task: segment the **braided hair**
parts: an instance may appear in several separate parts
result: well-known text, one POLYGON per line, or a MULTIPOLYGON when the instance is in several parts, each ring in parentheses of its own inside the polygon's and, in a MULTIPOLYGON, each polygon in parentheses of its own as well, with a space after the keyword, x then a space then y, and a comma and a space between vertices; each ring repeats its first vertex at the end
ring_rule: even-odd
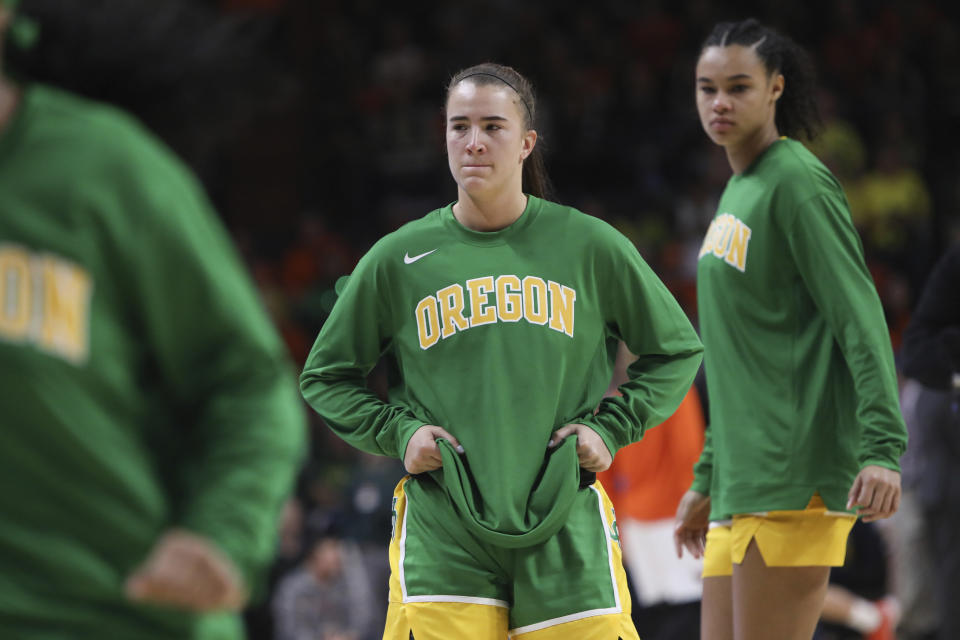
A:
POLYGON ((700 54, 709 47, 722 47, 737 45, 753 48, 769 74, 780 73, 785 77, 785 87, 776 105, 775 122, 778 132, 782 135, 812 139, 818 134, 821 124, 819 110, 815 100, 816 76, 811 59, 806 51, 789 38, 749 17, 749 19, 737 22, 723 22, 716 25, 703 43, 700 54))

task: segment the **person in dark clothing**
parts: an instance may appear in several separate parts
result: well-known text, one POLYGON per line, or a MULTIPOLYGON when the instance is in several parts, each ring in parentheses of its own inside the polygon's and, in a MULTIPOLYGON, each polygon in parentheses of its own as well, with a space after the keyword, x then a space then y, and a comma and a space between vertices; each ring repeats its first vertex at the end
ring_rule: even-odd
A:
POLYGON ((960 602, 960 552, 955 543, 956 533, 960 525, 960 426, 960 296, 960 244, 955 244, 942 257, 931 272, 911 321, 906 330, 901 353, 901 367, 904 374, 920 383, 914 402, 904 403, 904 412, 910 431, 912 454, 904 464, 904 484, 915 497, 922 514, 926 545, 931 557, 933 592, 936 596, 939 622, 939 640, 960 638, 960 619, 947 608, 960 602))
POLYGON ((960 244, 954 244, 934 267, 925 286, 920 300, 905 334, 901 357, 902 370, 908 376, 933 389, 956 391, 960 380, 960 297, 957 293, 960 282, 960 244))

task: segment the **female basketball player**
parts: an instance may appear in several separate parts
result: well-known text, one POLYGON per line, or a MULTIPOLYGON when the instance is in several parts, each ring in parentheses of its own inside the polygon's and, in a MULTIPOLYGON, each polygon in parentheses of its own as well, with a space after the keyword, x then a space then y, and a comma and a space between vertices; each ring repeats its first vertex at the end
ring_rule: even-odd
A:
POLYGON ((391 544, 390 603, 385 638, 389 640, 470 638, 476 640, 635 639, 612 507, 592 473, 609 467, 613 454, 672 413, 688 389, 701 359, 701 344, 678 304, 625 237, 598 219, 543 199, 546 177, 537 154, 536 105, 529 81, 509 67, 484 63, 457 73, 447 87, 446 138, 449 166, 457 187, 457 200, 381 239, 358 264, 315 343, 300 381, 304 396, 338 435, 364 451, 401 458, 410 474, 397 486, 394 503, 396 522, 391 544), (619 338, 639 357, 618 397, 601 400, 610 380, 619 338), (383 402, 364 387, 364 378, 381 356, 386 356, 396 375, 388 402, 383 402))
POLYGON ((696 68, 696 99, 701 122, 711 140, 724 148, 733 172, 699 254, 698 301, 709 391, 710 429, 693 485, 678 507, 676 537, 678 553, 685 547, 697 557, 705 550, 702 637, 712 639, 810 639, 819 616, 831 566, 843 564, 846 539, 855 517, 850 509, 870 520, 887 517, 897 509, 900 492, 898 461, 907 440, 898 404, 896 377, 887 327, 842 190, 834 176, 792 135, 811 134, 817 122, 812 71, 806 55, 794 42, 752 20, 717 25, 704 43, 696 68))

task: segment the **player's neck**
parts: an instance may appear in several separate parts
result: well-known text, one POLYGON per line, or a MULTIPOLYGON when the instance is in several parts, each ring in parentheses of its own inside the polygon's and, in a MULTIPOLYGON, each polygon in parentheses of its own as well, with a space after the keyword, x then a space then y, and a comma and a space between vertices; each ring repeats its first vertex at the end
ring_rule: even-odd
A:
POLYGON ((735 146, 726 146, 726 152, 728 161, 734 173, 739 175, 749 168, 762 153, 780 137, 776 128, 771 121, 770 126, 759 129, 756 133, 735 146))
POLYGON ((487 198, 469 195, 460 189, 458 202, 454 204, 453 211, 455 218, 464 226, 475 231, 492 232, 508 227, 521 217, 527 205, 527 196, 520 191, 508 192, 487 198))

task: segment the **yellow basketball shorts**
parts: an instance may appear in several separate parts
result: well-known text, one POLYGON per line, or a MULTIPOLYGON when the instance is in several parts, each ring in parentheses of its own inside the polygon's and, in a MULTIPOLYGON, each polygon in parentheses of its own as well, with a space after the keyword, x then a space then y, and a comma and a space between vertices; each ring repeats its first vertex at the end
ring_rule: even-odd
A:
POLYGON ((731 521, 711 524, 707 537, 704 559, 703 578, 732 576, 733 565, 741 563, 751 540, 755 540, 766 565, 781 567, 820 566, 842 566, 845 560, 847 539, 856 519, 853 515, 828 511, 819 494, 815 494, 804 510, 769 511, 764 514, 736 514, 731 521))

